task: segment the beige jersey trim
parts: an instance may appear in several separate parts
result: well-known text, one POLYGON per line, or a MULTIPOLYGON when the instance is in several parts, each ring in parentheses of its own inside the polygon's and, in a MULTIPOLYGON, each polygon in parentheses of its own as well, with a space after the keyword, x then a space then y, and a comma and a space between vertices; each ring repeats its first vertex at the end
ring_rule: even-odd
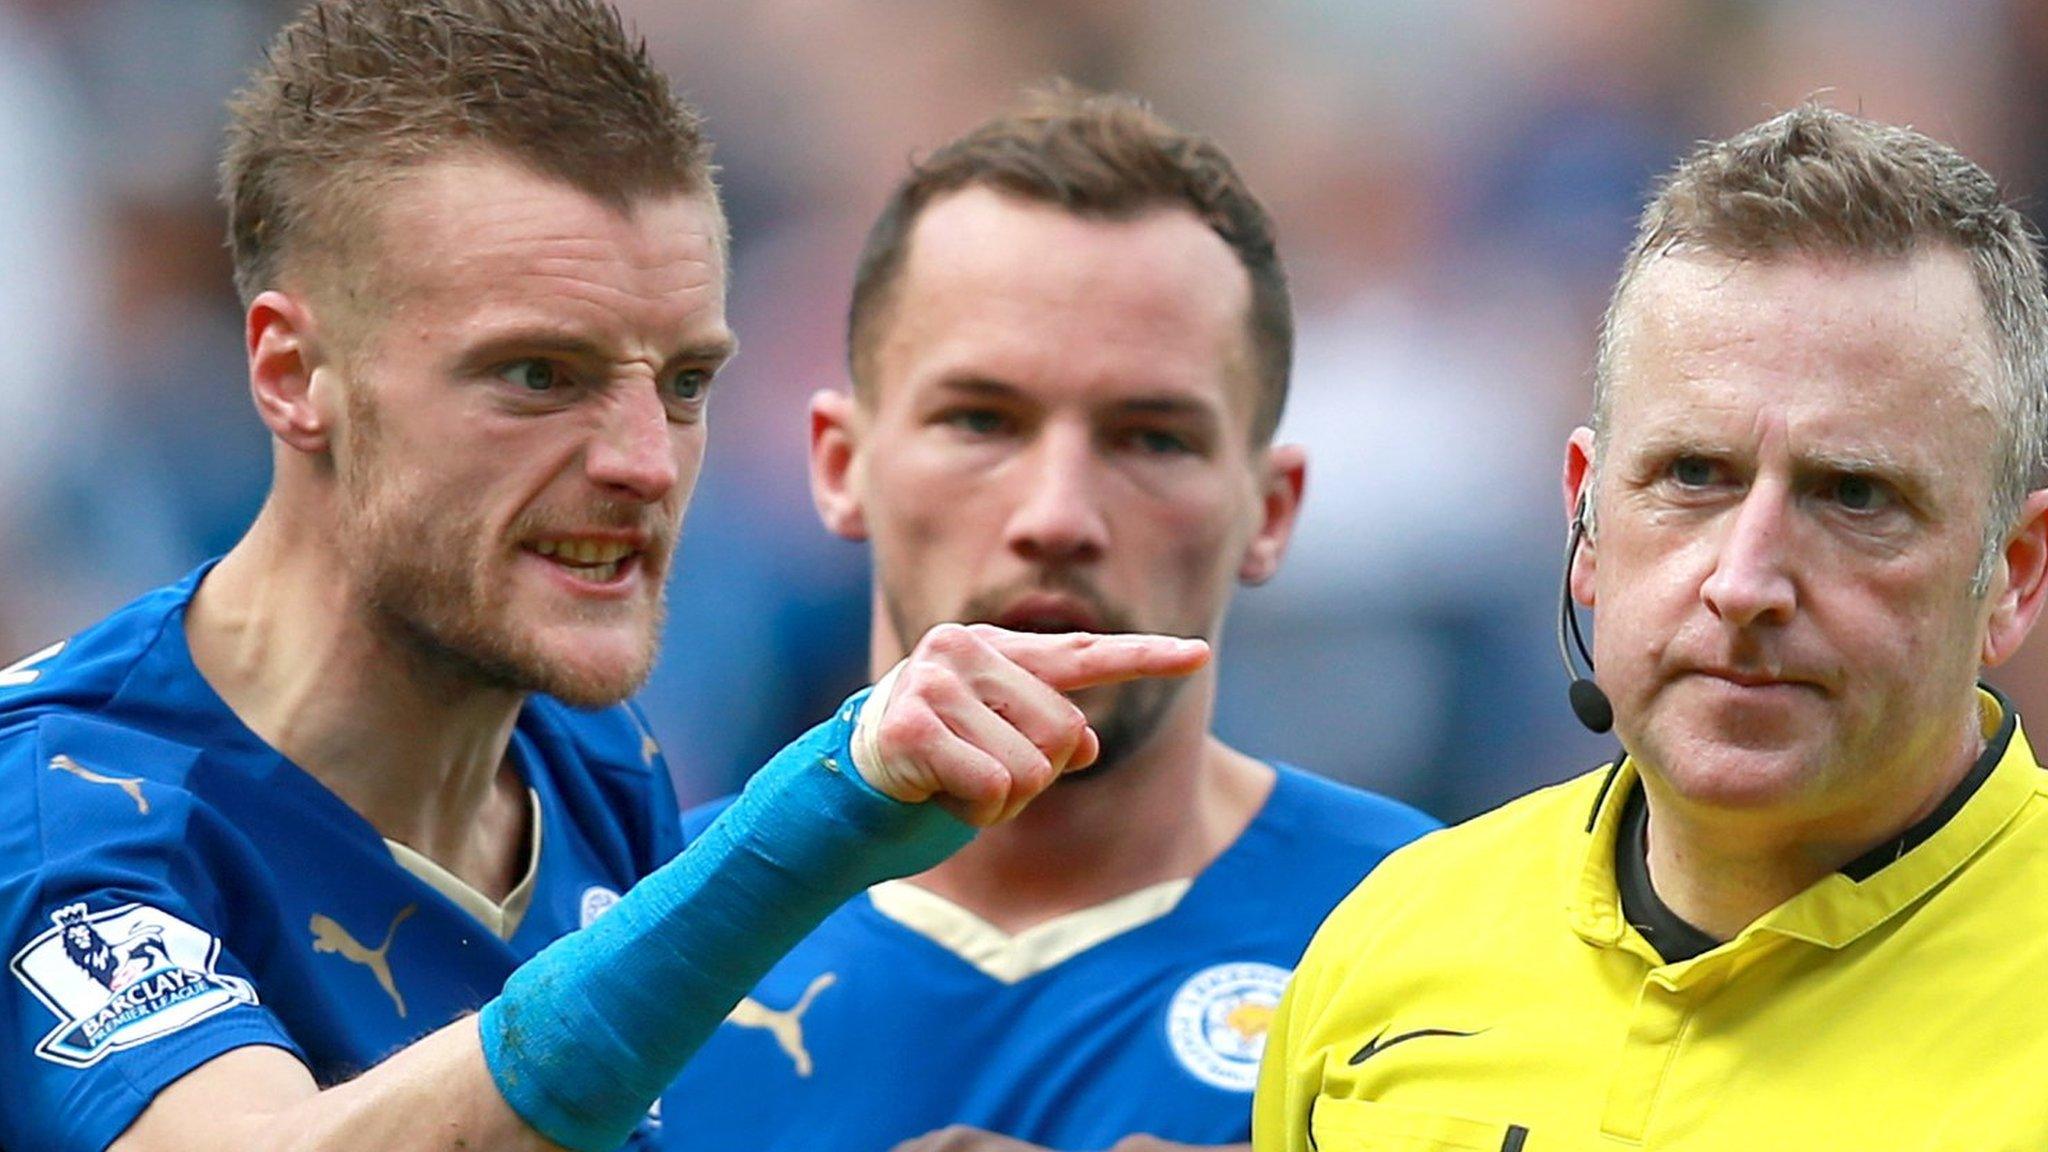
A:
POLYGON ((1174 909, 1194 882, 1182 877, 1149 886, 1086 909, 1064 914, 1012 936, 958 905, 904 880, 887 881, 868 890, 874 906, 884 915, 941 946, 990 977, 1009 985, 1051 968, 1088 949, 1167 915, 1174 909))
POLYGON ((500 939, 509 939, 517 930, 530 903, 536 880, 541 852, 542 824, 542 807, 537 793, 528 788, 532 832, 529 857, 523 876, 501 905, 494 902, 430 858, 403 844, 389 839, 384 841, 396 862, 407 871, 469 913, 500 939))

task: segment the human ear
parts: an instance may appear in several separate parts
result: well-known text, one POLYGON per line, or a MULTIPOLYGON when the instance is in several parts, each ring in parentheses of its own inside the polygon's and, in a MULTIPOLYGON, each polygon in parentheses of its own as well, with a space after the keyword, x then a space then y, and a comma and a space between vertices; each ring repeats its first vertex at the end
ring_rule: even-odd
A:
POLYGON ((1577 529, 1581 534, 1572 555, 1567 580, 1573 600, 1585 607, 1595 606, 1595 575, 1597 568, 1597 548, 1594 535, 1591 531, 1595 440, 1592 430, 1583 426, 1574 430, 1568 441, 1562 477, 1562 492, 1568 520, 1567 532, 1577 529))
POLYGON ((859 541, 867 538, 865 519, 859 496, 860 447, 858 402, 849 392, 827 389, 813 394, 810 404, 810 484, 814 503, 826 528, 842 538, 859 541))
POLYGON ((1238 575, 1240 581, 1249 585, 1258 585, 1270 579, 1278 570, 1297 522, 1305 487, 1306 451, 1300 445, 1277 445, 1267 450, 1260 465, 1260 520, 1241 560, 1238 575))
POLYGON ((261 420, 280 442, 303 453, 321 453, 329 450, 333 419, 325 403, 324 375, 335 371, 310 309, 302 299, 280 290, 263 291, 251 302, 245 316, 245 337, 251 395, 261 420))
POLYGON ((2007 537, 1991 587, 1986 591, 1992 602, 1980 656, 1981 663, 1988 668, 2004 662, 2017 651, 2041 615, 2044 604, 2044 590, 2048 590, 2048 490, 2033 491, 2023 503, 2017 524, 2007 537))

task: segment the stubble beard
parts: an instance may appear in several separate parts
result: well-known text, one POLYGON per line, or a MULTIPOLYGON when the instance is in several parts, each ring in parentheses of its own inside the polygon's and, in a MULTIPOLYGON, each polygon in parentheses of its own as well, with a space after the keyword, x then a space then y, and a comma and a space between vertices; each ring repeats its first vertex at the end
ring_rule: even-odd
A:
MULTIPOLYGON (((1098 737, 1099 752, 1091 766, 1063 775, 1062 782, 1098 779, 1113 772, 1154 737, 1187 681, 1186 677, 1148 677, 1077 691, 1067 695, 1084 710, 1098 737)), ((1055 591, 1084 600, 1090 606, 1099 634, 1115 634, 1136 631, 1127 613, 1109 603, 1087 580, 1067 573, 1054 573, 1037 580, 976 594, 954 615, 928 618, 929 614, 913 614, 901 596, 884 584, 882 598, 897 638, 908 650, 934 625, 947 622, 993 623, 1008 603, 1025 590, 1055 591)))
MULTIPOLYGON (((492 579, 495 537, 479 514, 446 500, 423 499, 397 489, 377 467, 382 453, 380 415, 360 383, 347 391, 352 444, 341 460, 342 521, 339 532, 350 582, 372 627, 425 673, 425 681, 448 685, 452 692, 474 689, 546 694, 580 709, 616 705, 641 688, 651 671, 666 613, 665 575, 674 527, 659 532, 642 559, 655 594, 635 655, 610 667, 583 666, 552 659, 532 635, 511 622, 500 583, 492 579)), ((597 523, 641 525, 646 517, 637 510, 608 506, 597 523)), ((507 532, 507 541, 523 539, 537 526, 529 512, 507 532)), ((597 622, 603 608, 579 604, 574 611, 597 622)))

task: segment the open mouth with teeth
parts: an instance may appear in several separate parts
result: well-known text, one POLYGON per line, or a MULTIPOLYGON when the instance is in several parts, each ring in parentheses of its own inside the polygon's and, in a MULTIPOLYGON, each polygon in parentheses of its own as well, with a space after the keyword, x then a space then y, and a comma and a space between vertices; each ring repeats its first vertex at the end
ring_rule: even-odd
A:
POLYGON ((528 545, 531 551, 552 562, 580 580, 595 584, 609 584, 616 580, 636 562, 640 552, 629 544, 613 541, 574 540, 541 540, 528 545))

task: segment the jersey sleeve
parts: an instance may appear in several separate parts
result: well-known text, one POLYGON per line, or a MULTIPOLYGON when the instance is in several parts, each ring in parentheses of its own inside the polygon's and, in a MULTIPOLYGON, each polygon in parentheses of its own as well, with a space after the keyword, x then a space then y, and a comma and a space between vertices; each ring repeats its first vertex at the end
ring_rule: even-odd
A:
MULTIPOLYGON (((305 1060, 280 1023, 263 1005, 250 971, 229 945, 238 930, 229 893, 235 874, 257 875, 264 862, 183 786, 200 755, 196 750, 85 717, 57 713, 0 732, 0 933, 8 960, 0 991, 0 1147, 55 1152, 97 1152, 119 1137, 164 1086, 228 1050, 258 1044, 280 1047, 305 1060)), ((242 940, 262 940, 260 916, 239 925, 242 940)))
POLYGON ((1252 1144, 1255 1152, 1305 1152, 1309 1151, 1307 1121, 1313 1098, 1313 1086, 1299 1070, 1290 1045, 1296 1016, 1306 1010, 1300 1005, 1302 970, 1298 968, 1270 1022, 1254 1097, 1252 1144))

